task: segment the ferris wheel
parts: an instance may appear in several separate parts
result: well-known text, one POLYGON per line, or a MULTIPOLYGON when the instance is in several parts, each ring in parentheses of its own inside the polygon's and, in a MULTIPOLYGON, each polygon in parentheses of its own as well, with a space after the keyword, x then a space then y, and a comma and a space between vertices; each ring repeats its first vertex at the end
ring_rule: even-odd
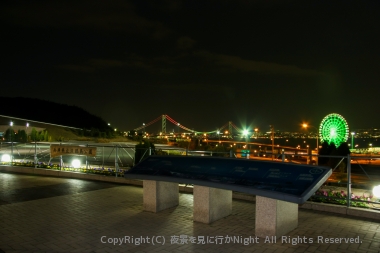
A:
POLYGON ((347 141, 349 134, 349 128, 346 120, 340 115, 336 113, 331 113, 323 118, 319 128, 319 132, 320 138, 322 142, 327 141, 330 145, 330 143, 334 143, 337 147, 338 146, 342 143, 347 141))

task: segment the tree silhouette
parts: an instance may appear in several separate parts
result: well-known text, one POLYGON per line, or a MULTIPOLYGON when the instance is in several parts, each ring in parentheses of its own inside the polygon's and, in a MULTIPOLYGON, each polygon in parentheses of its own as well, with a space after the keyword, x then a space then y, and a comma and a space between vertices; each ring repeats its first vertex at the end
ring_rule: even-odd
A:
MULTIPOLYGON (((327 141, 324 141, 322 144, 322 146, 320 150, 319 151, 319 155, 330 155, 330 150, 329 145, 327 141)), ((329 158, 327 157, 318 157, 318 164, 321 165, 327 165, 327 164, 329 160, 329 158)))
POLYGON ((155 147, 153 143, 148 141, 149 140, 143 140, 145 141, 140 141, 140 143, 135 146, 135 164, 137 164, 149 156, 149 148, 151 148, 151 154, 155 154, 155 147))
MULTIPOLYGON (((336 156, 346 156, 351 153, 350 152, 348 144, 345 142, 340 144, 338 149, 332 141, 330 144, 326 141, 322 142, 322 147, 319 151, 319 155, 336 156)), ((322 165, 326 165, 332 168, 335 168, 341 160, 343 158, 329 157, 319 157, 319 164, 322 165)), ((342 173, 346 171, 346 159, 344 159, 339 165, 336 170, 342 173)))
POLYGON ((15 141, 15 133, 13 129, 9 128, 8 128, 4 134, 5 139, 10 142, 13 141, 15 141))

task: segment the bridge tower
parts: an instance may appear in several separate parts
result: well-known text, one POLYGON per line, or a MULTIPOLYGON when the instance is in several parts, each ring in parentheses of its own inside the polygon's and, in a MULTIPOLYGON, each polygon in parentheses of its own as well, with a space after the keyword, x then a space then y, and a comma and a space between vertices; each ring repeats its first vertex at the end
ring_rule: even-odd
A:
POLYGON ((232 134, 232 128, 233 130, 232 126, 232 122, 230 120, 228 124, 229 124, 229 134, 232 138, 233 135, 232 134))
POLYGON ((166 115, 162 115, 162 133, 165 134, 166 134, 166 115))

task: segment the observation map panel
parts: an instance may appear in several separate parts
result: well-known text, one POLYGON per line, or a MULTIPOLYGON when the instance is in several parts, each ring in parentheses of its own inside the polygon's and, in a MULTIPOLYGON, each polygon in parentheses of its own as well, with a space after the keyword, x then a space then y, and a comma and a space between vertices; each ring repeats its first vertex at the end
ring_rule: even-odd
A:
POLYGON ((318 166, 305 165, 277 162, 230 158, 203 157, 181 156, 150 156, 135 166, 125 173, 125 178, 172 182, 204 186, 236 191, 300 204, 305 202, 327 179, 332 173, 331 168, 318 166))

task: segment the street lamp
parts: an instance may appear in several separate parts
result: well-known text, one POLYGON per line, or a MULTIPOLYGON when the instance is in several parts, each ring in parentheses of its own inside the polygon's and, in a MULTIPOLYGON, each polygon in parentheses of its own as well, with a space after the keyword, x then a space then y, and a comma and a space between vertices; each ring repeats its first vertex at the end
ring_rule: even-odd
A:
POLYGON ((351 132, 351 149, 354 149, 354 138, 353 140, 355 133, 356 132, 351 132))
POLYGON ((245 135, 246 141, 246 156, 248 160, 249 158, 249 154, 248 151, 249 153, 248 149, 249 151, 248 146, 248 137, 249 131, 248 130, 244 130, 243 133, 244 137, 245 135))
POLYGON ((274 160, 274 125, 270 125, 271 132, 272 146, 272 160, 274 160))
POLYGON ((306 129, 309 127, 315 128, 317 131, 316 139, 316 143, 317 147, 316 146, 317 153, 319 150, 319 141, 318 143, 319 139, 318 141, 319 137, 319 131, 316 127, 309 125, 305 123, 304 124, 303 122, 302 127, 306 129))
POLYGON ((10 134, 11 150, 11 166, 13 166, 13 149, 12 134, 13 130, 12 125, 13 127, 13 123, 11 120, 10 125, 10 134))
POLYGON ((12 131, 13 122, 11 120, 10 124, 10 128, 9 135, 10 133, 10 138, 9 139, 11 143, 12 141, 12 133, 11 135, 12 131))
POLYGON ((258 130, 260 129, 256 128, 254 130, 256 134, 256 140, 258 137, 258 130))
POLYGON ((28 130, 29 124, 27 121, 26 126, 26 143, 28 140, 28 130))
POLYGON ((142 132, 143 136, 145 132, 145 123, 143 123, 143 134, 142 132))
MULTIPOLYGON (((315 128, 317 131, 316 139, 316 143, 317 147, 316 146, 317 154, 318 155, 318 154, 319 152, 319 131, 316 127, 309 125, 305 123, 304 124, 303 122, 302 127, 306 129, 309 127, 315 128)), ((318 164, 318 157, 319 156, 317 156, 316 163, 317 166, 318 164)))

